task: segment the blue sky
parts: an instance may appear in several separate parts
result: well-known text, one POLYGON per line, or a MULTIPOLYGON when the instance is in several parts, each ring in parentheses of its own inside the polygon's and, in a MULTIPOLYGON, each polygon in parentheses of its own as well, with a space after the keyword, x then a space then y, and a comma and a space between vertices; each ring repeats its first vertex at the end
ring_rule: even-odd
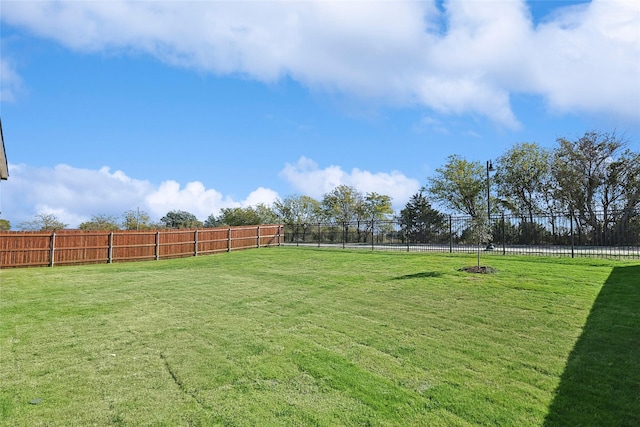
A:
POLYGON ((256 205, 292 194, 305 194, 318 198, 341 183, 391 196, 398 211, 452 153, 481 162, 498 157, 517 142, 536 142, 551 149, 558 137, 577 138, 589 130, 616 131, 626 137, 632 150, 640 150, 640 3, 620 0, 570 1, 525 1, 235 2, 1 1, 0 106, 10 177, 0 184, 0 215, 15 227, 39 213, 53 213, 72 228, 98 214, 120 216, 127 210, 141 208, 156 220, 174 208, 193 212, 201 221, 225 207, 256 205))

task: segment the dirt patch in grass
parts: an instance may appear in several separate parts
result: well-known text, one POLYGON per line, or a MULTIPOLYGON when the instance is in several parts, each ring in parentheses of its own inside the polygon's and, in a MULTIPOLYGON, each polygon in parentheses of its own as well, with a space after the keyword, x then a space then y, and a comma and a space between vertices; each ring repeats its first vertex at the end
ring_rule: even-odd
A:
POLYGON ((470 273, 491 274, 495 273, 497 270, 489 266, 469 266, 471 267, 466 267, 461 269, 461 271, 464 271, 470 273))

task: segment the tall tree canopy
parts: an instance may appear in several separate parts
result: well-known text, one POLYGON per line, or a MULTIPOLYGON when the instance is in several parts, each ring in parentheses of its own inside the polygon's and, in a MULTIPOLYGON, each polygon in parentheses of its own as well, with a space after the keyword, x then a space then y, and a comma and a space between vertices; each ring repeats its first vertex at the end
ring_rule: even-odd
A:
POLYGON ((175 210, 169 212, 163 217, 159 221, 167 228, 177 229, 188 228, 197 228, 202 227, 202 223, 196 218, 194 214, 185 211, 179 210, 175 210))
POLYGON ((552 167, 552 172, 557 184, 555 197, 570 209, 582 224, 599 228, 598 210, 605 213, 604 223, 614 219, 609 215, 614 215, 623 210, 632 210, 638 208, 640 201, 640 155, 624 149, 625 141, 614 132, 607 133, 587 132, 580 138, 572 141, 564 138, 558 139, 559 147, 554 151, 552 167))
POLYGON ((137 209, 139 210, 132 210, 126 211, 123 215, 122 227, 126 230, 145 230, 151 228, 150 216, 144 211, 137 209))
POLYGON ((383 195, 373 192, 365 194, 360 210, 360 213, 363 220, 383 220, 388 218, 393 213, 391 196, 383 195))
POLYGON ((537 143, 522 143, 516 145, 499 158, 493 180, 496 184, 498 196, 503 206, 525 220, 533 221, 533 216, 546 211, 551 178, 551 152, 541 148, 537 143))
POLYGON ((401 229, 404 236, 411 242, 428 242, 432 237, 437 235, 442 231, 446 224, 446 216, 432 208, 425 195, 425 189, 423 186, 418 193, 414 194, 406 205, 400 212, 399 220, 401 229))
POLYGON ((356 220, 359 212, 361 211, 364 200, 363 195, 353 187, 345 185, 340 185, 330 192, 325 194, 322 201, 322 207, 327 217, 341 223, 347 223, 356 220))
POLYGON ((290 195, 281 200, 279 199, 274 202, 273 208, 278 217, 286 224, 306 224, 318 221, 321 215, 321 211, 320 202, 309 196, 303 195, 290 195))
POLYGON ((37 231, 53 231, 63 229, 68 225, 59 220, 55 214, 45 213, 37 213, 32 221, 22 222, 19 226, 22 230, 37 231))
POLYGON ((270 224, 279 222, 277 216, 272 209, 262 204, 259 204, 254 207, 250 206, 244 207, 222 208, 219 216, 210 215, 204 223, 204 227, 235 226, 253 225, 266 224, 270 224))
POLYGON ((79 225, 79 229, 84 230, 109 230, 111 231, 120 229, 120 226, 116 217, 104 214, 97 214, 92 217, 91 220, 83 222, 79 225))
POLYGON ((482 211, 486 209, 486 201, 484 197, 486 189, 485 167, 479 162, 470 162, 458 155, 450 155, 445 166, 435 170, 435 175, 429 179, 429 183, 428 192, 432 195, 433 199, 442 203, 447 207, 455 211, 475 217, 482 211))

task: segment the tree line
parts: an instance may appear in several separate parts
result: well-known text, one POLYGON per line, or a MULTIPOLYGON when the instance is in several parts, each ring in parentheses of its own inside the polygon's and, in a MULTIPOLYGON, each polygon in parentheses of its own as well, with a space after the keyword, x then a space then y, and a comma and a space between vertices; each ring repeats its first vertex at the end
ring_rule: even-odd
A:
POLYGON ((591 131, 574 140, 559 137, 556 148, 546 150, 535 143, 517 143, 497 160, 494 174, 489 178, 489 169, 479 162, 470 162, 456 155, 450 156, 446 165, 437 169, 428 189, 434 200, 458 212, 477 218, 486 211, 488 215, 507 212, 518 217, 523 227, 535 228, 534 217, 547 216, 552 226, 559 215, 570 215, 580 232, 591 232, 599 235, 616 234, 628 229, 630 225, 638 226, 638 210, 640 206, 640 154, 627 148, 627 142, 615 132, 599 132, 591 131), (491 193, 487 196, 488 180, 493 184, 491 193))
MULTIPOLYGON (((364 194, 351 186, 339 185, 318 200, 306 195, 289 195, 268 206, 263 204, 247 207, 223 208, 218 216, 212 214, 203 222, 187 211, 171 210, 157 222, 152 222, 146 212, 130 210, 124 213, 121 219, 107 215, 96 215, 78 227, 85 230, 188 228, 253 225, 272 223, 296 224, 303 226, 323 222, 339 223, 347 227, 355 223, 358 235, 370 233, 373 222, 383 220, 397 220, 405 236, 412 239, 426 239, 446 226, 446 215, 431 206, 436 202, 450 213, 470 216, 481 229, 490 227, 490 216, 506 212, 519 218, 521 227, 535 227, 535 218, 543 215, 552 218, 570 213, 578 228, 603 233, 623 230, 639 221, 640 195, 640 154, 627 148, 626 140, 615 132, 599 132, 591 131, 576 139, 558 138, 556 147, 547 150, 536 143, 516 143, 496 160, 493 169, 479 161, 470 161, 457 154, 451 155, 418 192, 413 195, 401 211, 394 218, 391 197, 373 192, 364 194)), ((51 214, 38 214, 33 221, 20 224, 22 230, 53 230, 67 227, 51 214)), ((0 219, 0 227, 7 228, 8 222, 0 219)))

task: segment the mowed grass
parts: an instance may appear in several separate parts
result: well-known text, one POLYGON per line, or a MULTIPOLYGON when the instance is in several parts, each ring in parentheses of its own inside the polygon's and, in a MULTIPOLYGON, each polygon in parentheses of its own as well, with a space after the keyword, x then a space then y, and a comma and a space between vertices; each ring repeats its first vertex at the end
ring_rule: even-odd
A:
POLYGON ((222 425, 226 426, 311 425, 413 425, 418 426, 515 425, 640 425, 640 263, 634 262, 491 256, 483 260, 498 271, 487 275, 464 273, 458 269, 475 264, 475 256, 281 248, 262 249, 167 261, 0 271, 0 426, 151 425, 222 425))

